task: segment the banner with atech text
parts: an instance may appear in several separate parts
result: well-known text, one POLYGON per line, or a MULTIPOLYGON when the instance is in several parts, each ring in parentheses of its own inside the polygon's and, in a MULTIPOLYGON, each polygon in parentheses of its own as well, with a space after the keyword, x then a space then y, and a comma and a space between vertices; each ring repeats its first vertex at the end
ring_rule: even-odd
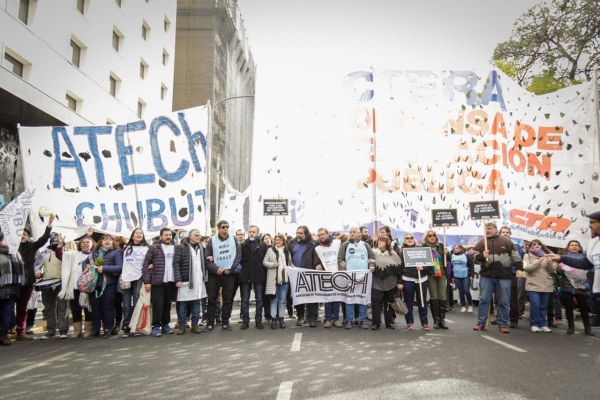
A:
POLYGON ((290 279, 290 289, 294 305, 312 303, 343 302, 349 304, 361 304, 368 305, 371 300, 372 274, 368 271, 347 271, 331 272, 288 267, 286 270, 290 279))

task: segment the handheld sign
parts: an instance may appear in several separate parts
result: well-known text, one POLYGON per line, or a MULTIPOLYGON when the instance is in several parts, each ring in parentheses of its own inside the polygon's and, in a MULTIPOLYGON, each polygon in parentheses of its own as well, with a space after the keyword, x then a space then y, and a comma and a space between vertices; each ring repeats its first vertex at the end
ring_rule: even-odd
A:
POLYGON ((288 216, 288 199, 264 199, 263 202, 264 212, 263 210, 265 216, 288 216))
POLYGON ((491 200, 489 201, 485 201, 469 202, 470 214, 472 220, 493 219, 500 219, 500 209, 498 200, 491 200))
POLYGON ((458 221, 457 209, 431 209, 432 217, 432 227, 444 227, 459 226, 458 221))
POLYGON ((404 259, 405 268, 406 267, 429 266, 433 265, 432 252, 430 248, 426 247, 414 247, 410 248, 402 248, 404 259))

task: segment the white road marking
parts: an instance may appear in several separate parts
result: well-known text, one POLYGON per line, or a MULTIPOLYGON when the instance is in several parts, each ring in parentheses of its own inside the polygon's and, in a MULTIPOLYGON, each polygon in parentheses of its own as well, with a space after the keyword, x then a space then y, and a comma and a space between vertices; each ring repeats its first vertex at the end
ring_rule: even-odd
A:
POLYGON ((290 399, 293 385, 293 382, 289 381, 287 382, 282 382, 279 389, 276 400, 288 400, 290 399))
POLYGON ((452 337, 451 335, 439 334, 426 333, 425 335, 427 336, 442 337, 452 337))
POLYGON ((509 344, 494 338, 484 335, 480 336, 491 341, 495 342, 515 351, 524 353, 528 351, 525 350, 520 348, 509 344))
POLYGON ((291 351, 300 351, 302 335, 302 333, 296 333, 292 344, 291 351))
POLYGON ((17 370, 11 373, 4 375, 0 376, 0 381, 14 377, 24 372, 27 372, 36 368, 42 367, 50 364, 61 359, 68 357, 76 353, 74 352, 69 352, 58 356, 29 366, 17 370))
POLYGON ((444 319, 445 322, 454 323, 456 322, 446 319, 444 319))

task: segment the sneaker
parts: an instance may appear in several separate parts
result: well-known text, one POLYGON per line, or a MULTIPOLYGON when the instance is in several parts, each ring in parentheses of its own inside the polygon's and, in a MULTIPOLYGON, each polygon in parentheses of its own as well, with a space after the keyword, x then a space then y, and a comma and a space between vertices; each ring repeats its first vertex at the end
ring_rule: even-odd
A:
POLYGON ((161 328, 157 326, 152 328, 152 336, 157 337, 161 337, 161 328))
POLYGON ((535 326, 531 326, 531 332, 537 333, 541 331, 540 330, 539 328, 535 326))
POLYGON ((34 340, 33 337, 29 336, 28 335, 24 333, 20 333, 19 335, 18 333, 15 340, 18 341, 30 341, 34 340))
POLYGON ((422 330, 426 331, 430 331, 431 329, 429 325, 427 324, 426 324, 422 326, 422 330))
POLYGON ((222 320, 220 319, 216 319, 216 324, 218 325, 222 325, 222 320))
POLYGON ((325 328, 330 328, 332 326, 332 322, 328 320, 323 324, 324 329, 325 328))
POLYGON ((210 332, 214 329, 214 325, 210 323, 207 323, 207 324, 202 331, 203 332, 210 332))
POLYGON ((482 324, 478 324, 473 327, 473 330, 478 331, 484 330, 484 325, 482 324))
POLYGON ((510 333, 509 329, 505 326, 500 326, 499 329, 500 332, 503 333, 508 334, 510 333))
POLYGON ((359 328, 364 329, 369 329, 369 327, 367 325, 366 321, 362 322, 359 323, 359 328))
POLYGON ((560 318, 555 318, 555 324, 559 325, 562 324, 562 319, 560 318))
POLYGON ((379 329, 379 325, 375 324, 372 324, 371 326, 371 330, 377 330, 379 329))
POLYGON ((516 321, 511 321, 509 327, 512 329, 518 328, 518 322, 516 321))
POLYGON ((231 331, 232 329, 232 328, 229 324, 228 322, 224 322, 222 325, 222 329, 226 331, 231 331))
POLYGON ((342 328, 343 326, 343 324, 339 321, 337 320, 333 322, 333 326, 337 328, 342 328))
POLYGON ((467 308, 463 306, 460 311, 461 313, 465 313, 467 310, 467 308))
POLYGON ((348 322, 345 327, 345 329, 351 329, 353 328, 353 324, 350 322, 348 322))
POLYGON ((469 313, 473 313, 473 308, 472 306, 468 306, 467 312, 469 313))
POLYGON ((299 319, 298 319, 295 325, 295 326, 300 327, 303 325, 301 320, 299 319))
POLYGON ((414 330, 414 324, 407 324, 407 330, 414 330))
POLYGON ((388 329, 395 330, 396 328, 395 329, 395 324, 391 323, 393 324, 386 325, 386 329, 388 329))
POLYGON ((130 335, 130 327, 129 329, 128 327, 124 329, 122 334, 121 337, 124 338, 128 338, 130 335))
POLYGON ((165 334, 172 334, 174 332, 170 327, 169 325, 166 325, 162 327, 162 332, 165 334))
POLYGON ((552 333, 552 330, 550 329, 546 326, 539 328, 539 331, 545 333, 552 333))
POLYGON ((68 339, 68 331, 64 330, 61 330, 60 332, 59 339, 68 339))
POLYGON ((47 334, 41 337, 40 339, 42 340, 46 340, 51 338, 55 336, 55 334, 53 334, 47 333, 47 334))

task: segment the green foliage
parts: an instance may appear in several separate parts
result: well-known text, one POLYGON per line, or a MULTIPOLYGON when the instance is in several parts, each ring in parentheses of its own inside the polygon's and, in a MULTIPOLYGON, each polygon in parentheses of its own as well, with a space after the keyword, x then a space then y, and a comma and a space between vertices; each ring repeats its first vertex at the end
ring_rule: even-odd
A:
POLYGON ((510 39, 498 44, 493 54, 493 61, 498 67, 522 86, 537 94, 549 93, 558 89, 592 79, 594 68, 600 65, 600 0, 553 0, 550 4, 546 3, 536 5, 516 20, 510 39))

